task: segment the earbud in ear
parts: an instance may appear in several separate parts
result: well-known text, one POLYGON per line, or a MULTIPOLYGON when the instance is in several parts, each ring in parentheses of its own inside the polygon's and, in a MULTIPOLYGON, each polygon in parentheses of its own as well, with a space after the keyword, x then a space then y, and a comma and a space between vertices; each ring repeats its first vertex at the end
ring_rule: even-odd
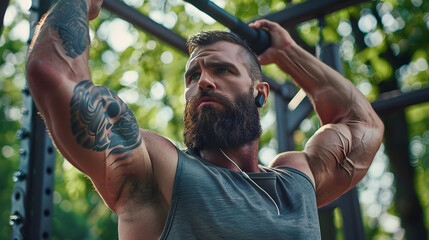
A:
POLYGON ((259 95, 255 98, 255 103, 257 107, 262 107, 265 101, 265 97, 261 94, 259 95))

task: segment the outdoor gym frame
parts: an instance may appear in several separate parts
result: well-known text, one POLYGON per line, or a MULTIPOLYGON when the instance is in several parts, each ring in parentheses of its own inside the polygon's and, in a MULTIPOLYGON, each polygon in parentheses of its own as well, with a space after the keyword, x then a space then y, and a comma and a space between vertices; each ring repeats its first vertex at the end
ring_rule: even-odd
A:
MULTIPOLYGON (((18 134, 21 142, 19 170, 14 174, 15 187, 12 196, 12 207, 10 221, 12 228, 12 234, 11 239, 51 239, 52 206, 54 183, 53 173, 54 169, 55 150, 47 133, 42 119, 38 116, 36 108, 27 87, 23 91, 23 112, 22 127, 18 134)), ((307 98, 302 98, 292 111, 289 107, 289 103, 300 98, 301 94, 296 94, 295 87, 290 83, 280 84, 264 75, 264 80, 270 84, 271 89, 275 94, 275 106, 277 117, 277 135, 280 152, 294 149, 293 138, 293 133, 298 127, 302 120, 312 112, 312 106, 307 98)), ((263 17, 279 23, 284 27, 293 28, 298 24, 311 19, 322 19, 325 15, 346 7, 361 3, 368 0, 309 0, 303 3, 289 6, 281 11, 263 17)), ((157 23, 135 9, 118 0, 104 0, 104 8, 148 33, 186 54, 185 38, 157 23)), ((264 46, 256 52, 262 51, 269 46, 269 38, 266 33, 249 28, 246 23, 228 13, 208 0, 187 0, 192 4, 212 17, 230 29, 245 40, 252 46, 264 46)), ((355 188, 337 200, 320 210, 321 216, 327 213, 331 215, 326 218, 332 220, 332 210, 339 207, 343 215, 344 226, 345 239, 364 239, 362 222, 355 188)), ((388 97, 372 102, 373 109, 380 114, 412 105, 429 101, 429 87, 408 93, 392 93, 388 97)), ((337 46, 333 44, 319 44, 320 59, 338 71, 342 73, 342 65, 337 46)), ((32 0, 30 22, 31 26, 30 39, 33 35, 36 24, 40 18, 54 2, 53 0, 32 0)), ((334 230, 332 222, 328 223, 321 221, 322 234, 334 230)))

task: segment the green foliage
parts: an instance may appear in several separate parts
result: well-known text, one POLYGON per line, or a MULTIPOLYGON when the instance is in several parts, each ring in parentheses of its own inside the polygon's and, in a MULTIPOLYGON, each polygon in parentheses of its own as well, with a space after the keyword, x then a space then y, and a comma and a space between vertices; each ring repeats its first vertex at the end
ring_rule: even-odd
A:
MULTIPOLYGON (((429 85, 429 70, 427 66, 429 59, 429 1, 386 0, 369 2, 338 11, 325 17, 326 27, 320 32, 318 20, 313 20, 300 24, 297 29, 304 42, 313 48, 322 35, 325 42, 337 42, 340 46, 346 76, 373 102, 378 96, 378 83, 386 81, 397 80, 401 91, 412 91, 429 85), (353 28, 349 34, 340 30, 340 25, 346 23, 351 27, 368 13, 377 14, 377 10, 393 16, 393 22, 388 16, 368 32, 360 33, 358 28, 353 28), (394 60, 388 57, 389 50, 394 53, 394 60), (395 59, 401 59, 401 63, 395 63, 395 59)), ((112 14, 103 10, 98 18, 90 23, 92 39, 89 64, 94 82, 112 89, 130 105, 140 126, 157 132, 171 139, 177 146, 182 147, 184 99, 183 77, 187 56, 150 35, 129 24, 124 24, 112 14), (109 33, 119 21, 122 30, 121 43, 127 43, 119 50, 109 33)), ((24 62, 27 49, 25 36, 29 13, 24 1, 12 0, 10 4, 9 17, 0 39, 0 173, 2 179, 0 183, 0 239, 9 239, 11 232, 8 222, 13 184, 11 177, 19 164, 19 142, 16 138, 16 132, 20 127, 22 98, 20 90, 25 84, 24 62)), ((104 204, 93 188, 88 178, 73 168, 59 154, 56 160, 53 229, 53 239, 117 239, 117 218, 104 204)), ((427 103, 407 108, 411 153, 417 172, 416 186, 426 213, 429 219, 429 125, 429 111, 427 103)), ((195 11, 181 1, 169 1, 164 9, 154 0, 144 1, 131 1, 138 10, 169 26, 172 30, 185 38, 201 30, 226 29, 222 25, 202 15, 196 15, 195 11)), ((392 201, 381 202, 377 199, 370 203, 364 199, 362 203, 367 239, 397 238, 402 232, 386 232, 380 220, 388 214, 393 216, 392 201), (381 208, 381 212, 377 215, 371 210, 381 208)), ((245 21, 250 21, 288 6, 285 0, 235 0, 231 1, 219 1, 227 11, 245 21)), ((273 97, 267 109, 263 110, 262 119, 268 124, 261 138, 260 149, 277 150, 273 97)), ((308 139, 320 125, 316 116, 312 115, 302 123, 294 136, 297 150, 301 150, 308 139)), ((275 66, 270 65, 263 68, 266 74, 279 82, 289 81, 288 77, 275 66)), ((363 191, 370 189, 371 173, 359 188, 363 191)), ((391 185, 382 190, 394 192, 391 185)), ((390 175, 386 167, 382 176, 390 175)), ((381 152, 377 158, 387 158, 381 152)), ((302 0, 294 0, 292 4, 298 4, 302 0)), ((342 224, 337 218, 337 226, 342 224)))

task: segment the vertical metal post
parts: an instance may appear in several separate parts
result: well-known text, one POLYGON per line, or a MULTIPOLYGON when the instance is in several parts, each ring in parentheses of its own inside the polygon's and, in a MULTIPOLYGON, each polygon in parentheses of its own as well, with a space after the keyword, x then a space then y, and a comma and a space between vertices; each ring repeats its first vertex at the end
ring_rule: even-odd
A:
POLYGON ((278 151, 281 152, 290 151, 295 149, 295 145, 293 137, 293 130, 288 128, 288 121, 291 117, 291 112, 288 107, 290 101, 296 93, 295 87, 292 82, 288 82, 280 86, 280 92, 275 92, 275 107, 277 127, 277 131, 278 151))
MULTIPOLYGON (((16 183, 12 195, 12 207, 10 219, 10 224, 12 227, 12 234, 11 239, 15 240, 26 239, 51 239, 52 207, 54 178, 53 175, 55 154, 54 147, 47 132, 43 121, 40 116, 31 96, 28 87, 23 88, 23 110, 22 128, 18 131, 17 136, 21 141, 19 170, 14 173, 13 180, 16 183)), ((48 9, 52 2, 48 0, 33 0, 31 9, 30 22, 31 27, 30 38, 33 36, 35 27, 40 18, 48 9)))
POLYGON ((298 128, 300 123, 312 112, 313 108, 308 97, 303 98, 301 102, 294 109, 290 109, 289 106, 290 101, 296 96, 296 91, 294 86, 290 81, 288 83, 281 85, 280 92, 275 94, 275 104, 277 123, 277 128, 278 150, 280 152, 291 151, 295 150, 295 145, 293 137, 294 131, 298 128))

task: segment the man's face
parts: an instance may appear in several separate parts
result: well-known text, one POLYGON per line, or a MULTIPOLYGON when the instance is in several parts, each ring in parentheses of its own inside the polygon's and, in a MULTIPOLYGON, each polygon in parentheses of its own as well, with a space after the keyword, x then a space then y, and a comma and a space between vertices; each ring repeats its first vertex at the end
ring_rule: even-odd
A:
MULTIPOLYGON (((253 87, 252 81, 249 75, 247 67, 248 58, 241 46, 228 42, 216 42, 211 45, 198 48, 192 53, 186 67, 185 80, 185 97, 187 102, 195 95, 204 90, 212 90, 221 93, 230 100, 234 100, 235 96, 246 93, 253 87)), ((204 105, 211 105, 215 107, 221 107, 214 99, 206 98, 198 102, 196 106, 191 106, 196 110, 204 105)), ((253 98, 258 94, 255 90, 253 98)))
POLYGON ((257 93, 248 74, 244 61, 246 61, 246 55, 241 52, 240 46, 227 42, 219 42, 212 45, 197 49, 191 56, 187 66, 187 72, 185 73, 186 83, 186 92, 185 129, 184 133, 185 143, 188 148, 197 152, 204 149, 213 148, 233 148, 242 146, 258 138, 261 134, 261 130, 258 110, 254 102, 257 93))

